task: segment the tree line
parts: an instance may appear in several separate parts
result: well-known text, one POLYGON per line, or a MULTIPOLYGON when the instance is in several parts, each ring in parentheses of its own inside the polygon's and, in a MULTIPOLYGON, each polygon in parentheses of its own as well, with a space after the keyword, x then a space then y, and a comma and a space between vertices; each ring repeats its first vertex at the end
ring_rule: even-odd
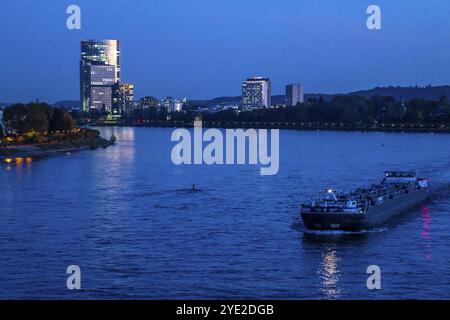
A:
MULTIPOLYGON (((195 118, 200 117, 205 121, 214 122, 259 122, 263 123, 278 122, 298 122, 322 124, 327 123, 341 123, 353 126, 374 126, 382 124, 450 125, 450 102, 444 94, 436 101, 421 99, 413 99, 403 102, 388 96, 374 96, 370 98, 348 95, 341 95, 328 100, 321 98, 312 98, 294 107, 285 107, 262 109, 247 111, 230 109, 216 112, 200 111, 200 106, 192 106, 181 112, 168 113, 166 109, 148 108, 137 108, 122 114, 122 121, 127 124, 141 124, 147 121, 183 121, 191 124, 195 118)), ((45 103, 14 104, 4 109, 3 122, 5 133, 23 135, 32 132, 39 133, 72 130, 76 124, 71 114, 61 108, 54 108, 45 103)), ((100 119, 104 115, 99 114, 94 117, 100 119)))
POLYGON ((165 110, 159 110, 155 108, 142 109, 138 108, 129 113, 123 115, 126 122, 138 123, 146 120, 153 121, 165 121, 169 120, 191 122, 200 115, 204 121, 230 122, 234 121, 249 122, 303 122, 326 123, 343 123, 349 125, 359 125, 370 126, 380 124, 450 124, 450 103, 446 96, 441 96, 440 100, 434 101, 422 99, 413 99, 405 102, 397 101, 394 97, 376 96, 369 98, 347 95, 345 96, 337 96, 328 101, 322 98, 313 98, 294 107, 284 107, 254 110, 250 111, 237 111, 232 109, 215 112, 200 112, 193 108, 180 112, 169 113, 165 110))

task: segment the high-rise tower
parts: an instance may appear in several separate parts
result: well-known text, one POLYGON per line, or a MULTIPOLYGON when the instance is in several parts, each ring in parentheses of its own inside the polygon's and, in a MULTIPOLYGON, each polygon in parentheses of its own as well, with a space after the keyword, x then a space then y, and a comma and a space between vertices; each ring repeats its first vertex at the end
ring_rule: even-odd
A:
POLYGON ((118 40, 103 40, 99 41, 93 40, 82 40, 81 45, 80 76, 80 99, 82 111, 88 112, 92 109, 103 109, 110 110, 112 106, 112 86, 120 81, 120 49, 118 40))
POLYGON ((247 80, 242 83, 242 104, 244 109, 268 108, 271 107, 271 84, 269 78, 257 77, 247 79, 247 80))

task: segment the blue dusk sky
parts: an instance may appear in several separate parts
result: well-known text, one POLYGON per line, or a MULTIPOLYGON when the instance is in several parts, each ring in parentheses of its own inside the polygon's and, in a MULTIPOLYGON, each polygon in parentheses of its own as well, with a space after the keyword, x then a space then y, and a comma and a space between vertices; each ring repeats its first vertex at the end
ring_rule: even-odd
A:
POLYGON ((79 98, 79 60, 81 39, 119 39, 121 43, 122 80, 135 83, 137 98, 145 95, 183 97, 195 99, 240 95, 242 79, 255 75, 271 77, 273 94, 283 94, 285 84, 299 82, 304 84, 306 92, 335 93, 388 85, 438 85, 450 83, 450 8, 448 0, 258 0, 39 0, 0 0, 1 51, 0 102, 25 102, 38 98, 42 101, 54 102, 58 100, 79 98), (366 9, 371 4, 380 5, 382 12, 382 30, 368 30, 366 26, 366 9), (81 30, 67 30, 66 25, 66 9, 71 3, 81 7, 81 30))

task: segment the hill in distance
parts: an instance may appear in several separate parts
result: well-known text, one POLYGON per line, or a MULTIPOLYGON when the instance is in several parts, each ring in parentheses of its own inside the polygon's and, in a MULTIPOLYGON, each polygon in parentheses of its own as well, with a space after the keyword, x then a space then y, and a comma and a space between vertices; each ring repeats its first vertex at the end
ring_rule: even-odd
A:
POLYGON ((65 108, 65 109, 78 108, 80 107, 80 101, 78 100, 60 100, 62 101, 58 101, 52 104, 53 107, 61 107, 61 106, 65 108))
POLYGON ((369 98, 376 95, 381 96, 392 96, 398 100, 404 99, 406 101, 413 99, 438 100, 443 94, 450 98, 450 86, 442 86, 410 87, 391 87, 377 87, 373 89, 368 90, 356 91, 348 94, 353 95, 357 95, 369 98))

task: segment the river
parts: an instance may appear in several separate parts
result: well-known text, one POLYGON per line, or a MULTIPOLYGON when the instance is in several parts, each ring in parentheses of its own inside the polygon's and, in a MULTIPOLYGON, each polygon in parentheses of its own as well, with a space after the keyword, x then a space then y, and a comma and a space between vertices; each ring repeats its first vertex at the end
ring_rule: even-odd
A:
POLYGON ((299 214, 300 203, 314 197, 318 190, 330 187, 346 190, 381 180, 384 170, 414 170, 434 183, 444 185, 450 184, 450 138, 445 134, 305 131, 284 130, 280 132, 280 166, 277 176, 261 176, 257 165, 174 165, 171 160, 171 150, 175 144, 170 139, 173 128, 98 128, 107 139, 114 132, 118 145, 105 149, 89 150, 40 160, 0 165, 0 299, 32 298, 37 299, 204 299, 396 299, 450 299, 450 186, 434 196, 428 204, 394 220, 384 227, 360 233, 312 233, 304 229, 299 214), (81 270, 81 290, 67 290, 66 267, 77 264, 81 270), (381 290, 367 290, 367 268, 377 264, 381 270, 381 290), (190 191, 194 183, 199 192, 190 191))

